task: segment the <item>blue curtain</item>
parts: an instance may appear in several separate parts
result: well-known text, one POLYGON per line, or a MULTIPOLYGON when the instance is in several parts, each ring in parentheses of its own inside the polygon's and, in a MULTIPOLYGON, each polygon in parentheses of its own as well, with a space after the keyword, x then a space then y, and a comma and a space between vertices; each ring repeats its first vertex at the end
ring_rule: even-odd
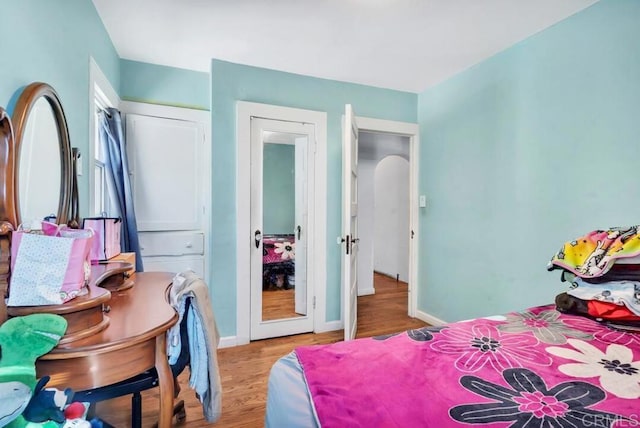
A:
POLYGON ((119 212, 108 214, 122 219, 121 245, 123 252, 136 252, 136 271, 143 272, 143 266, 139 244, 137 227, 128 165, 123 126, 120 112, 113 108, 109 108, 99 113, 99 131, 100 145, 105 163, 105 174, 107 189, 112 207, 119 212))

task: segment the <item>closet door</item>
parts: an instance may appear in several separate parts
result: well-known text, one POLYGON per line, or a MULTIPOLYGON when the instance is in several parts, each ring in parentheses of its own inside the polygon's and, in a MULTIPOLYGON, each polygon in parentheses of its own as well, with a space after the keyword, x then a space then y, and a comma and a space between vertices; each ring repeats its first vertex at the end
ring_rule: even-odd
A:
POLYGON ((139 236, 145 271, 162 271, 177 272, 189 269, 205 278, 205 258, 206 240, 204 216, 206 211, 204 186, 207 181, 205 154, 205 122, 180 118, 183 109, 168 108, 164 115, 132 113, 126 114, 126 134, 139 236))
POLYGON ((202 200, 200 159, 203 141, 203 130, 201 125, 195 122, 134 114, 128 114, 126 118, 127 140, 130 151, 130 160, 134 181, 134 201, 139 231, 180 230, 191 230, 200 228, 202 220, 202 200))
POLYGON ((312 147, 315 141, 314 126, 307 124, 251 117, 251 241, 251 327, 250 336, 252 340, 313 331, 313 296, 312 283, 308 277, 308 256, 310 187, 309 178, 313 171, 312 147))

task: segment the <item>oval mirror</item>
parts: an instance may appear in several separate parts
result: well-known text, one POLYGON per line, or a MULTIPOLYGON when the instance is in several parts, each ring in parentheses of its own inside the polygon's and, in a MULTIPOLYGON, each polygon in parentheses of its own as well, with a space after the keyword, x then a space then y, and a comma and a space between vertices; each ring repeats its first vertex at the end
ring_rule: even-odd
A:
POLYGON ((58 95, 52 87, 45 83, 37 82, 27 86, 20 95, 12 116, 15 134, 16 162, 15 204, 17 217, 16 227, 21 224, 41 220, 49 216, 55 216, 58 223, 62 224, 67 222, 71 196, 72 174, 71 150, 66 120, 58 95))

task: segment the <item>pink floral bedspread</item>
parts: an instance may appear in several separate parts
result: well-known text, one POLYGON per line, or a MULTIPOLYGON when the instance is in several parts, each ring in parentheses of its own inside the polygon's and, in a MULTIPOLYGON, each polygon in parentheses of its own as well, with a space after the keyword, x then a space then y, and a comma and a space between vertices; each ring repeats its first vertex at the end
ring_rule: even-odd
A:
POLYGON ((443 427, 480 425, 490 427, 623 427, 640 426, 640 334, 618 331, 586 318, 559 313, 552 305, 489 319, 482 318, 435 327, 427 327, 397 334, 325 345, 300 347, 296 349, 321 427, 443 427))
POLYGON ((263 264, 265 265, 295 260, 295 236, 293 235, 276 236, 270 235, 265 235, 263 242, 263 264))

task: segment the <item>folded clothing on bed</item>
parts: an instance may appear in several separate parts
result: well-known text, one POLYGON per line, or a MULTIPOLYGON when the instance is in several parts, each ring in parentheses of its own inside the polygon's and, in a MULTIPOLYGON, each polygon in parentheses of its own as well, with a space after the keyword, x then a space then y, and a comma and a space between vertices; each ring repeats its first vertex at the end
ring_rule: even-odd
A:
POLYGON ((571 283, 569 290, 556 297, 556 308, 561 311, 585 316, 608 322, 640 323, 640 243, 639 226, 606 229, 606 231, 597 230, 563 245, 562 249, 554 255, 547 270, 562 269, 561 280, 571 283))
MULTIPOLYGON (((584 277, 582 280, 589 283, 597 284, 615 281, 636 281, 640 282, 640 260, 638 260, 638 264, 625 263, 631 260, 640 259, 638 256, 630 258, 617 259, 607 272, 600 276, 596 277, 584 277)), ((571 281, 576 275, 572 272, 563 269, 562 274, 562 281, 571 281)))
POLYGON ((605 274, 618 259, 630 258, 640 255, 640 244, 639 225, 629 227, 619 227, 606 230, 596 230, 563 245, 559 252, 552 257, 548 269, 562 268, 572 272, 580 277, 587 278, 599 277, 605 274))
POLYGON ((561 293, 555 298, 556 307, 560 312, 586 316, 599 320, 614 321, 618 322, 623 321, 628 322, 627 324, 640 326, 640 317, 625 306, 606 301, 592 300, 582 299, 566 293, 561 293))
POLYGON ((580 278, 576 278, 572 281, 572 285, 566 293, 584 300, 600 302, 606 302, 625 307, 635 314, 640 316, 640 282, 632 281, 613 281, 596 284, 588 283, 580 278))

